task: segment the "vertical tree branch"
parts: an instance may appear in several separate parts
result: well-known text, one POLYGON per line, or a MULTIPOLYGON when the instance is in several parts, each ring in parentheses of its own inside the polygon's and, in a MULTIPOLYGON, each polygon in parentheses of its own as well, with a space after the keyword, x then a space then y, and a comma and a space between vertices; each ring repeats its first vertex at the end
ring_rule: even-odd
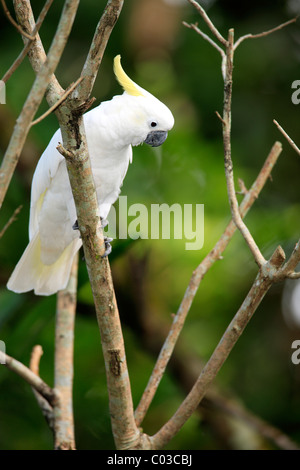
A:
POLYGON ((54 427, 55 449, 62 450, 75 450, 75 445, 74 428, 72 395, 73 377, 73 361, 74 339, 74 332, 76 305, 78 258, 78 253, 74 259, 68 284, 64 290, 58 292, 57 297, 56 325, 55 340, 55 370, 54 387, 60 398, 60 400, 54 408, 54 427))
POLYGON ((65 148, 58 147, 59 151, 65 156, 72 190, 77 212, 78 223, 82 239, 86 263, 91 284, 101 339, 103 353, 106 366, 106 372, 112 428, 115 442, 117 449, 139 448, 145 445, 146 440, 140 433, 135 423, 130 383, 128 373, 124 344, 118 309, 108 259, 102 257, 105 250, 102 230, 98 213, 98 204, 89 159, 82 117, 74 112, 70 114, 69 110, 63 106, 59 109, 59 113, 66 113, 64 118, 60 116, 61 129, 65 148), (72 125, 68 125, 71 121, 72 125))
POLYGON ((228 195, 233 219, 248 245, 259 267, 260 267, 266 263, 266 261, 255 242, 249 230, 243 221, 240 215, 235 189, 234 180, 233 167, 231 155, 231 112, 232 90, 233 59, 234 51, 234 30, 230 28, 228 36, 228 44, 226 47, 226 70, 224 88, 224 99, 223 124, 224 161, 228 195))
MULTIPOLYGON (((34 394, 38 404, 51 430, 53 431, 54 424, 53 421, 53 408, 47 400, 32 386, 32 390, 34 394)), ((37 345, 33 348, 30 360, 30 365, 29 367, 32 372, 38 376, 39 376, 39 366, 41 357, 43 353, 42 347, 39 345, 37 345)))

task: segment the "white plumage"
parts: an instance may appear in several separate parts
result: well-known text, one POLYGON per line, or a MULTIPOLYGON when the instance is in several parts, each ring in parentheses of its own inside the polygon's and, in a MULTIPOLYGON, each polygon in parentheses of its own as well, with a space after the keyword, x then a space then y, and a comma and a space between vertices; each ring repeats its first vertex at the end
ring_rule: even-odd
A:
MULTIPOLYGON (((39 295, 50 295, 66 287, 69 277, 73 259, 82 244, 78 230, 73 230, 72 226, 77 219, 75 207, 64 158, 56 149, 58 143, 62 141, 61 133, 59 129, 53 136, 38 163, 32 180, 29 231, 29 243, 13 272, 7 284, 8 289, 18 293, 32 290, 39 295)), ((161 145, 167 136, 167 131, 173 127, 174 119, 169 109, 152 95, 134 83, 124 72, 120 63, 120 56, 117 56, 114 62, 116 77, 125 90, 122 95, 115 96, 112 100, 104 102, 84 115, 84 123, 92 170, 98 199, 100 216, 105 219, 112 205, 119 196, 121 186, 132 158, 132 147, 145 142, 153 146, 161 145)))

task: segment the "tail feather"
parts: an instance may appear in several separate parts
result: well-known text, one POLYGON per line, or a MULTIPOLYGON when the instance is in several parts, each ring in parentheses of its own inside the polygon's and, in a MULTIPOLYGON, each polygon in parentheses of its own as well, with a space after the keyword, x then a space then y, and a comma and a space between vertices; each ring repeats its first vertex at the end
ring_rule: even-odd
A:
POLYGON ((82 243, 80 239, 75 239, 63 252, 56 262, 50 265, 43 264, 41 260, 41 245, 38 232, 32 239, 26 248, 21 258, 15 268, 7 284, 7 288, 17 293, 21 293, 33 290, 38 295, 50 295, 65 288, 68 282, 74 256, 79 249, 82 243))

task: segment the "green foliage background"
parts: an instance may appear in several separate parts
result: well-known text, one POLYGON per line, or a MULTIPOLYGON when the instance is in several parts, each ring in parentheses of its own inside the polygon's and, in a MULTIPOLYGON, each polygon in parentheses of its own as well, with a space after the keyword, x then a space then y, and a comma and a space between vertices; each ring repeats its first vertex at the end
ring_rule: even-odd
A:
MULTIPOLYGON (((153 0, 126 0, 120 19, 112 34, 93 93, 98 103, 122 92, 112 74, 112 59, 120 52, 124 68, 135 81, 166 103, 173 111, 176 123, 165 144, 156 151, 146 146, 137 147, 122 190, 129 203, 141 202, 149 206, 153 203, 201 203, 205 205, 205 243, 200 251, 185 251, 184 240, 114 240, 111 261, 124 334, 134 401, 137 405, 155 361, 153 350, 161 345, 161 338, 154 339, 144 325, 153 322, 163 330, 170 325, 172 312, 176 312, 192 272, 218 239, 230 218, 223 167, 221 126, 214 112, 222 110, 223 91, 219 54, 195 33, 183 27, 181 21, 199 21, 199 26, 207 33, 206 27, 188 2, 153 0), (141 317, 147 319, 141 329, 141 317)), ((265 257, 269 257, 279 243, 289 255, 299 235, 299 178, 300 160, 279 134, 271 120, 277 119, 299 145, 299 107, 291 103, 292 81, 299 79, 300 35, 299 22, 266 38, 245 41, 236 52, 234 73, 232 142, 236 181, 239 176, 250 187, 275 140, 283 141, 283 152, 267 184, 246 220, 265 257)), ((283 285, 276 285, 270 290, 218 377, 218 388, 235 397, 252 411, 275 425, 300 442, 300 420, 299 367, 291 363, 291 342, 300 336, 299 326, 287 324, 283 316, 282 299, 283 285)), ((28 364, 32 347, 41 343, 44 353, 41 363, 41 377, 52 385, 56 297, 36 297, 31 293, 16 295, 5 288, 9 276, 27 244, 31 178, 37 161, 57 127, 56 117, 51 115, 30 132, 0 215, 0 228, 4 226, 16 207, 23 203, 22 212, 0 241, 0 339, 6 342, 7 353, 28 364)), ((256 266, 241 236, 236 234, 224 255, 203 280, 182 334, 180 349, 188 359, 185 367, 189 367, 194 358, 207 359, 245 296, 256 274, 256 266)), ((84 262, 80 261, 78 307, 75 336, 75 358, 74 407, 77 445, 79 449, 113 449, 103 360, 99 335, 84 262)), ((52 438, 28 384, 0 365, 0 449, 52 449, 52 438)), ((207 9, 211 17, 224 36, 230 27, 234 27, 236 36, 264 31, 296 15, 297 2, 258 0, 243 2, 217 0, 207 9)), ((273 448, 272 444, 252 434, 241 441, 242 431, 231 431, 231 439, 222 435, 202 407, 167 448, 175 449, 273 448)), ((56 73, 64 88, 78 77, 97 22, 106 2, 87 0, 81 3, 69 43, 56 73)), ((14 124, 35 77, 26 59, 7 84, 7 105, 0 105, 0 150, 2 158, 14 124)), ((171 416, 185 395, 180 373, 170 366, 143 426, 145 431, 152 434, 171 416)), ((22 40, 1 12, 0 21, 1 75, 5 72, 22 48, 22 40)), ((63 2, 55 1, 41 30, 41 36, 46 48, 51 44, 63 2)), ((39 13, 42 2, 32 1, 35 14, 39 13)), ((48 108, 43 101, 38 116, 48 108)))

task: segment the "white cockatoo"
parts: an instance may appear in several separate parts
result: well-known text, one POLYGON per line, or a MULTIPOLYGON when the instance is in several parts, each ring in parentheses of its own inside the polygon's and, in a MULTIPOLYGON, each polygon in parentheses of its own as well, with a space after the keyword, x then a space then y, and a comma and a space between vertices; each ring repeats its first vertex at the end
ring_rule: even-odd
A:
MULTIPOLYGON (((38 163, 32 180, 29 229, 29 243, 13 272, 7 284, 8 289, 20 293, 32 290, 38 295, 50 295, 66 287, 69 277, 73 259, 82 244, 78 230, 74 230, 73 226, 77 217, 64 157, 55 149, 62 140, 61 133, 59 129, 53 136, 38 163)), ((114 58, 114 70, 117 80, 124 89, 124 93, 102 103, 84 115, 84 123, 88 147, 99 207, 99 214, 102 219, 106 219, 112 205, 118 198, 121 186, 132 158, 132 147, 144 142, 154 147, 162 144, 167 137, 167 133, 174 126, 174 119, 170 110, 155 97, 132 81, 123 70, 119 55, 114 58)))

